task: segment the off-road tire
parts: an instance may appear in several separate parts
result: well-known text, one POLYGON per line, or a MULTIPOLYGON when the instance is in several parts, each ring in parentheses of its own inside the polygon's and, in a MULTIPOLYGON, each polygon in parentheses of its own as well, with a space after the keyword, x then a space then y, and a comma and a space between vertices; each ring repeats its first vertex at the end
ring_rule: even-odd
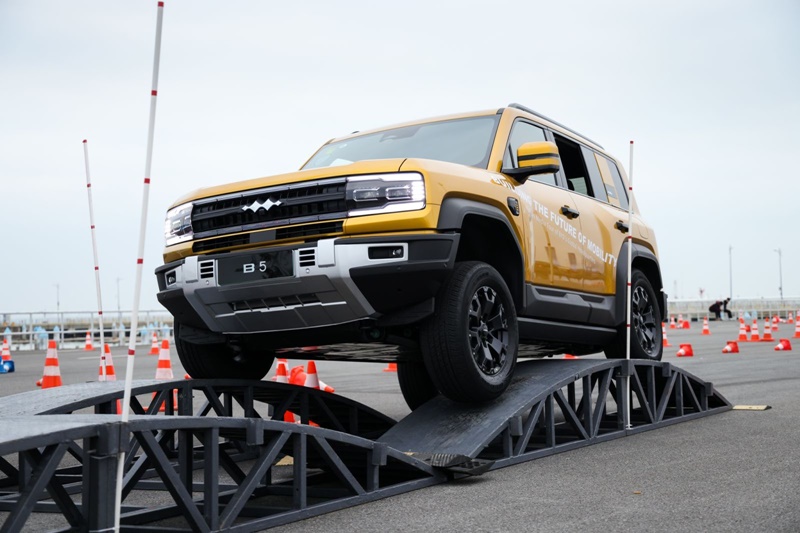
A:
MULTIPOLYGON (((632 302, 631 313, 631 358, 657 361, 661 360, 663 353, 662 333, 661 328, 662 321, 661 312, 654 289, 646 276, 642 271, 635 269, 632 272, 631 298, 632 302)), ((624 323, 619 330, 615 341, 605 349, 605 356, 610 359, 626 359, 626 327, 624 323)))
POLYGON ((402 395, 409 407, 413 411, 439 394, 439 392, 430 377, 423 361, 421 358, 407 360, 401 360, 397 362, 397 372, 398 380, 402 395))
POLYGON ((518 346, 518 324, 513 300, 505 282, 498 272, 485 262, 458 262, 437 296, 434 315, 426 321, 421 329, 420 339, 424 362, 433 383, 444 396, 458 402, 475 403, 490 401, 500 396, 510 383, 516 361, 518 346))
POLYGON ((274 354, 263 350, 243 349, 230 343, 196 344, 184 341, 180 336, 180 325, 175 323, 175 344, 178 355, 185 370, 192 378, 203 379, 223 378, 260 380, 267 374, 274 361, 274 354))

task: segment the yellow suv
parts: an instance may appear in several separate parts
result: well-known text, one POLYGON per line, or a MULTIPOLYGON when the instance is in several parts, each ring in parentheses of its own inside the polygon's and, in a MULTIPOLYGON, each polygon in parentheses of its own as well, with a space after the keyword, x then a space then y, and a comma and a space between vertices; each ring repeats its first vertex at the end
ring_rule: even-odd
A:
POLYGON ((397 362, 400 387, 412 410, 439 393, 457 401, 478 402, 497 398, 509 385, 517 358, 569 353, 580 355, 604 350, 608 358, 625 358, 625 314, 628 201, 634 203, 632 315, 632 357, 659 360, 662 354, 661 321, 667 310, 653 232, 641 218, 628 190, 622 165, 593 141, 519 104, 503 108, 418 121, 335 138, 320 148, 298 172, 202 189, 180 198, 166 213, 164 265, 158 268, 159 300, 175 317, 177 351, 186 370, 194 377, 263 378, 277 355, 302 345, 304 358, 397 362))

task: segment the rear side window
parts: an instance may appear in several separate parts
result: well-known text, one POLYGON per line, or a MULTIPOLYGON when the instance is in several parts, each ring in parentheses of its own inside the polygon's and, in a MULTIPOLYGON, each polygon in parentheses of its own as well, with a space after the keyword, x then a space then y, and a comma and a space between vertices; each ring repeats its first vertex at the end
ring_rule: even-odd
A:
POLYGON ((608 202, 623 209, 628 210, 628 198, 625 184, 623 182, 620 174, 615 162, 608 158, 599 154, 595 154, 598 165, 600 169, 608 198, 608 202))
MULTIPOLYGON (((547 140, 543 129, 530 123, 519 120, 517 120, 513 126, 504 155, 503 164, 503 168, 517 168, 518 164, 517 157, 517 150, 523 144, 530 142, 538 142, 547 140)), ((556 185, 555 174, 541 174, 531 176, 530 179, 551 185, 556 185)))
POLYGON ((558 135, 554 135, 555 140, 559 153, 561 161, 561 170, 566 180, 567 184, 569 190, 588 196, 593 197, 594 193, 587 169, 580 146, 578 144, 558 135))
POLYGON ((581 149, 588 174, 591 183, 595 198, 604 202, 608 202, 607 192, 595 157, 594 152, 582 145, 581 149))

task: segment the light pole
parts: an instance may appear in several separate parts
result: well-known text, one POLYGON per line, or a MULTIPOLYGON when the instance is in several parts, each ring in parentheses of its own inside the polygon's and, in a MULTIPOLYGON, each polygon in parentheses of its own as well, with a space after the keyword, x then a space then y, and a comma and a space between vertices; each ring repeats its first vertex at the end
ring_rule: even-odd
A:
POLYGON ((120 282, 121 278, 117 277, 116 279, 117 289, 117 305, 119 325, 118 326, 118 332, 119 344, 120 346, 124 345, 125 337, 125 329, 123 323, 121 310, 120 299, 120 282))
POLYGON ((61 341, 64 337, 64 328, 63 323, 60 312, 60 284, 56 284, 57 294, 57 316, 56 321, 58 325, 59 329, 59 335, 54 335, 54 339, 59 347, 61 347, 61 341))
POLYGON ((732 288, 732 247, 733 246, 729 245, 729 298, 732 300, 733 293, 732 288))
POLYGON ((782 252, 780 248, 773 250, 778 253, 779 263, 779 293, 781 301, 783 301, 782 280, 782 252))

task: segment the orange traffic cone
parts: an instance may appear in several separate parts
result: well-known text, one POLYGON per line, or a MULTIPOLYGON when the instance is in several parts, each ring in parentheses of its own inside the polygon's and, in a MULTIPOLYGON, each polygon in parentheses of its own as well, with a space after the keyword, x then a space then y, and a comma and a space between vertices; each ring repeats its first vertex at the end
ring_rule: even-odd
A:
MULTIPOLYGON (((159 355, 155 377, 156 380, 170 380, 174 379, 171 362, 169 340, 165 339, 162 343, 159 355)), ((177 390, 173 390, 173 396, 172 400, 173 404, 173 410, 177 408, 177 390)), ((159 412, 166 412, 166 401, 159 406, 159 412)), ((153 392, 153 398, 155 398, 157 393, 153 392)), ((153 338, 156 338, 154 333, 153 338)))
POLYGON ((8 340, 4 337, 2 347, 2 360, 0 363, 1 368, 0 373, 10 373, 15 371, 15 366, 11 356, 8 340))
POLYGON ((288 361, 285 359, 278 359, 277 363, 276 374, 271 379, 271 381, 282 383, 287 383, 290 381, 288 380, 287 365, 288 361))
POLYGON ((667 337, 666 331, 666 327, 664 323, 662 323, 662 341, 663 347, 670 347, 672 346, 667 337))
POLYGON ((796 316, 794 338, 800 338, 800 311, 796 316))
POLYGON ((760 341, 759 330, 758 331, 757 319, 754 319, 753 324, 751 328, 751 335, 750 340, 751 342, 755 342, 760 341))
POLYGON ((41 385, 42 389, 62 386, 62 381, 61 377, 56 344, 55 340, 50 340, 48 344, 48 348, 45 363, 43 377, 41 381, 41 385))
POLYGON ((310 388, 320 390, 320 384, 316 370, 316 366, 314 361, 309 361, 308 364, 305 380, 303 385, 310 388))
MULTIPOLYGON (((287 379, 286 375, 286 365, 280 365, 281 361, 287 361, 279 359, 279 363, 276 374, 276 382, 287 382, 296 385, 303 385, 306 378, 303 365, 298 365, 292 368, 287 381, 281 381, 281 379, 287 379), (281 377, 281 373, 285 374, 281 377)), ((284 422, 293 423, 300 423, 300 422, 294 413, 288 410, 284 412, 283 419, 284 422)))
POLYGON ((319 380, 319 385, 321 390, 325 392, 333 393, 335 392, 335 388, 327 384, 321 380, 319 380))
POLYGON ((789 339, 780 339, 780 341, 774 348, 775 351, 788 351, 792 349, 789 339))
POLYGON ((166 339, 162 341, 162 345, 160 350, 155 379, 160 380, 170 380, 174 379, 171 363, 169 341, 166 339))
POLYGON ((722 353, 740 353, 737 341, 728 341, 725 347, 723 348, 722 353))
POLYGON ((91 334, 88 330, 86 333, 85 340, 85 344, 84 351, 92 351, 93 349, 92 336, 91 334))
POLYGON ((712 333, 710 333, 708 317, 706 316, 703 321, 702 335, 709 335, 712 333))
POLYGON ((152 338, 151 348, 149 354, 150 355, 159 355, 160 357, 160 350, 159 350, 157 334, 153 331, 152 338))
POLYGON ((395 363, 388 363, 388 364, 383 370, 383 372, 397 372, 397 364, 395 363))
POLYGON ((680 329, 690 329, 691 325, 689 320, 684 320, 681 326, 680 325, 680 329))
POLYGON ((677 324, 677 329, 683 329, 684 325, 684 321, 681 313, 678 315, 677 324))
POLYGON ((677 329, 676 321, 674 316, 670 316, 670 322, 669 329, 677 329))
POLYGON ((747 331, 746 326, 743 319, 740 319, 740 323, 739 332, 738 342, 749 342, 747 335, 747 331))
POLYGON ((104 352, 101 358, 98 373, 98 381, 117 381, 112 357, 109 345, 105 343, 104 348, 104 352), (105 375, 103 375, 103 366, 105 360, 105 375))
POLYGON ((675 356, 680 357, 689 357, 694 356, 693 350, 691 344, 680 344, 680 348, 675 356))
POLYGON ((761 342, 773 342, 774 340, 773 336, 772 335, 772 328, 770 327, 770 323, 768 319, 765 319, 765 326, 764 324, 765 331, 763 337, 761 338, 761 342))

